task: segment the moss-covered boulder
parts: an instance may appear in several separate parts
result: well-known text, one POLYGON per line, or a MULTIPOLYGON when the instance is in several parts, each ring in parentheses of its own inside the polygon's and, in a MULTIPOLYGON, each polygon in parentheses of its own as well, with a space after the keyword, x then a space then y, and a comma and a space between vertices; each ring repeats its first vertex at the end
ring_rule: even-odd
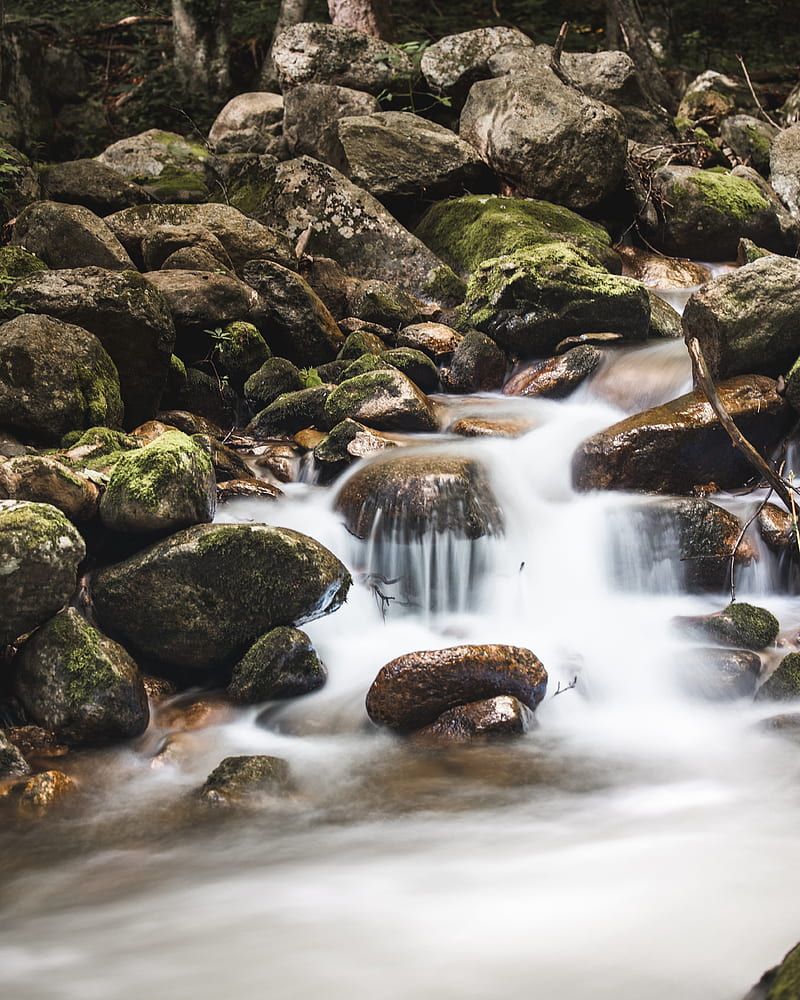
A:
POLYGON ((724 118, 720 126, 720 136, 723 141, 736 155, 740 161, 751 164, 754 169, 764 177, 768 177, 770 172, 770 145, 780 131, 775 126, 750 115, 734 115, 724 118))
POLYGON ((778 620, 766 609, 743 602, 733 602, 719 612, 697 618, 681 619, 681 625, 689 632, 702 635, 715 640, 723 645, 753 650, 761 650, 774 643, 780 628, 778 620))
POLYGON ((285 393, 278 397, 253 418, 247 428, 247 433, 259 439, 280 436, 290 435, 302 429, 313 425, 320 426, 325 422, 325 404, 333 390, 333 386, 323 384, 285 393))
POLYGON ((309 693, 321 687, 327 678, 327 671, 318 656, 307 634, 296 628, 284 626, 272 630, 257 640, 244 656, 234 667, 227 693, 235 701, 241 703, 256 703, 268 700, 290 698, 309 693))
POLYGON ((432 405, 425 394, 402 372, 395 370, 377 370, 367 372, 341 382, 330 394, 325 403, 325 418, 330 428, 348 417, 379 430, 417 431, 428 432, 436 430, 437 422, 432 405))
POLYGON ((531 709, 535 708, 544 696, 547 685, 547 671, 531 650, 519 647, 495 645, 479 646, 460 646, 431 651, 409 653, 399 657, 382 667, 369 690, 366 701, 367 711, 373 722, 403 731, 415 730, 430 723, 454 707, 501 695, 511 695, 531 709))
POLYGON ((115 464, 100 503, 100 517, 105 526, 114 530, 133 534, 168 533, 193 524, 212 522, 216 501, 214 468, 209 453, 190 437, 177 430, 168 430, 145 447, 125 453, 115 464))
POLYGON ((759 689, 756 696, 756 700, 780 701, 800 699, 800 653, 790 653, 781 660, 778 666, 759 689))
POLYGON ((298 368, 288 359, 280 357, 273 357, 268 359, 246 381, 244 387, 244 395, 247 402, 254 411, 260 411, 268 406, 284 393, 291 393, 304 387, 298 368))
POLYGON ((228 756, 213 770, 197 793, 200 801, 207 805, 215 807, 229 807, 257 803, 261 797, 287 792, 290 782, 290 773, 288 764, 284 759, 266 755, 228 756))
POLYGON ((4 567, 0 579, 0 643, 8 643, 40 625, 58 611, 70 598, 76 588, 78 567, 85 554, 85 545, 78 531, 59 510, 47 504, 8 500, 0 501, 0 566, 4 567))
POLYGON ((416 321, 426 309, 425 304, 418 299, 387 282, 376 280, 353 282, 349 295, 349 314, 365 323, 387 328, 392 331, 416 321))
MULTIPOLYGON (((119 375, 119 384, 125 409, 125 427, 132 428, 154 416, 167 380, 175 339, 175 330, 166 299, 152 284, 135 271, 113 272, 99 267, 85 267, 35 273, 16 283, 8 297, 12 304, 29 312, 42 313, 80 326, 94 334, 110 356, 119 375)), ((99 416, 93 423, 114 423, 99 416)))
POLYGON ((346 419, 334 426, 326 436, 314 449, 314 457, 318 468, 321 472, 323 481, 327 481, 334 476, 355 459, 366 457, 397 446, 397 442, 357 421, 346 419))
POLYGON ((351 581, 347 570, 332 553, 308 536, 287 529, 258 524, 198 525, 167 538, 122 563, 99 570, 91 576, 91 591, 100 624, 130 647, 160 661, 202 669, 236 662, 257 638, 279 625, 296 625, 331 612, 344 603, 351 581))
POLYGON ((243 391, 246 382, 271 356, 271 352, 259 330, 251 323, 244 321, 237 321, 223 326, 218 338, 217 349, 218 366, 222 373, 238 391, 243 391))
POLYGON ((468 196, 439 202, 430 207, 415 229, 415 234, 436 254, 462 276, 468 277, 483 261, 554 242, 573 244, 589 253, 611 271, 620 271, 619 258, 611 248, 611 238, 603 227, 586 219, 565 207, 541 200, 479 195, 468 196))
POLYGON ((31 501, 50 504, 60 510, 73 522, 86 522, 97 513, 99 501, 99 490, 96 484, 84 475, 61 462, 53 456, 37 455, 18 455, 0 463, 0 498, 31 501))
POLYGON ((149 711, 144 685, 136 664, 124 649, 94 628, 73 608, 67 608, 41 626, 26 643, 13 663, 14 691, 31 719, 70 743, 110 743, 140 735, 148 725, 149 711))
POLYGON ((643 201, 640 205, 642 228, 645 236, 655 247, 669 254, 711 260, 735 260, 739 238, 746 237, 776 253, 793 254, 800 240, 800 230, 776 199, 751 180, 720 168, 704 170, 685 165, 671 165, 658 168, 652 176, 652 192, 658 206, 658 214, 654 216, 643 201))
POLYGON ((609 274, 590 254, 568 243, 552 243, 487 260, 477 268, 469 282, 463 310, 466 321, 512 353, 525 357, 543 357, 551 354, 563 338, 596 332, 613 332, 633 340, 646 338, 649 329, 650 303, 644 286, 632 279, 609 274))
POLYGON ((439 380, 437 368, 426 354, 408 347, 396 347, 386 351, 380 356, 380 360, 398 369, 425 393, 435 393, 439 387, 439 380))
POLYGON ((24 210, 15 221, 11 243, 26 249, 40 258, 52 269, 97 266, 112 271, 134 270, 133 263, 123 246, 101 218, 84 206, 63 204, 53 201, 37 201, 24 210))
POLYGON ((727 116, 739 110, 756 111, 753 97, 745 81, 713 70, 706 70, 689 83, 681 98, 677 113, 679 118, 687 118, 693 121, 703 120, 718 123, 727 116))
POLYGON ((112 360, 97 337, 82 327, 38 314, 22 314, 0 326, 0 424, 27 439, 45 444, 57 444, 66 433, 100 424, 119 427, 123 415, 119 378, 112 360))
POLYGON ((109 146, 97 157, 98 161, 139 185, 158 202, 165 203, 203 202, 210 196, 205 181, 204 163, 210 153, 204 144, 192 141, 173 132, 151 129, 139 134, 119 140, 109 146))
POLYGON ((116 171, 94 159, 79 159, 60 163, 47 164, 39 168, 39 176, 43 196, 51 201, 83 206, 101 217, 138 205, 150 203, 152 199, 139 185, 125 179, 116 171))
POLYGON ((62 443, 64 450, 59 455, 59 460, 73 469, 91 470, 106 474, 110 473, 117 461, 127 452, 141 447, 143 443, 139 437, 101 426, 90 428, 83 433, 67 436, 62 443))
MULTIPOLYGON (((617 489, 667 493, 690 493, 694 487, 714 482, 719 488, 728 489, 743 485, 753 476, 752 466, 731 444, 730 439, 702 392, 698 390, 627 418, 585 440, 575 452, 572 465, 573 483, 578 490, 617 489)), ((791 408, 777 390, 776 382, 763 376, 740 376, 720 382, 717 388, 721 401, 744 435, 765 455, 779 443, 792 422, 791 408)))

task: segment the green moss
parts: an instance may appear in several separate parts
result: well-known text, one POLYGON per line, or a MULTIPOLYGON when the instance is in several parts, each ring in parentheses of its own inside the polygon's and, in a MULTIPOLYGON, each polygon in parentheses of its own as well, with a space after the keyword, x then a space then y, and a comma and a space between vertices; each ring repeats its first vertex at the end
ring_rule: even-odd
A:
POLYGON ((786 955, 771 980, 765 1000, 796 1000, 800 995, 800 943, 786 955))
POLYGON ((100 645, 101 635, 72 608, 55 616, 47 625, 48 635, 60 648, 59 663, 66 676, 65 693, 68 706, 71 712, 78 711, 115 684, 117 677, 100 645))
MULTIPOLYGON (((769 203, 755 184, 743 178, 733 176, 728 173, 715 170, 706 170, 693 175, 686 181, 686 186, 691 185, 699 191, 708 206, 723 215, 742 223, 746 222, 759 213, 770 209, 769 203)), ((678 192, 685 185, 675 184, 674 188, 678 192)))
POLYGON ((457 304, 463 301, 466 290, 466 282, 455 274, 449 266, 441 266, 431 271, 426 282, 421 289, 422 293, 432 301, 450 305, 457 304))
POLYGON ((33 254, 21 247, 15 246, 0 247, 0 276, 11 278, 21 278, 37 272, 47 270, 46 264, 33 254))
POLYGON ((82 399, 82 409, 90 426, 109 425, 116 426, 121 423, 123 408, 117 371, 110 358, 96 358, 94 367, 76 365, 79 389, 82 399))
POLYGON ((65 455, 59 455, 59 460, 78 469, 85 468, 96 470, 103 470, 115 464, 126 452, 141 448, 141 441, 135 437, 104 426, 95 426, 78 435, 76 440, 69 440, 75 437, 74 433, 66 436, 62 441, 62 448, 81 453, 72 457, 65 455))
POLYGON ((166 169, 156 177, 142 178, 138 181, 146 191, 154 197, 167 202, 204 201, 209 197, 209 191, 204 181, 196 172, 166 169))
POLYGON ((800 653, 792 653, 785 656, 775 671, 760 688, 757 694, 757 700, 792 700, 800 698, 800 653))
POLYGON ((745 648, 756 650, 763 649, 775 642, 780 627, 777 618, 767 610, 747 603, 737 602, 728 605, 722 612, 720 617, 708 619, 712 632, 724 640, 745 648))
POLYGON ((47 503, 20 501, 13 506, 0 508, 0 532, 19 533, 20 538, 24 540, 25 547, 31 550, 63 550, 65 539, 72 541, 77 549, 83 549, 83 542, 77 530, 61 511, 47 503))
POLYGON ((380 356, 372 354, 363 354, 358 358, 351 362, 342 374, 342 381, 353 378, 367 372, 381 370, 391 370, 397 367, 385 360, 380 356))
POLYGON ((170 368, 169 377, 177 379, 182 382, 186 379, 186 366, 182 359, 173 353, 170 357, 170 368))
POLYGON ((236 386, 241 388, 249 377, 258 370, 271 356, 271 352, 262 335, 254 325, 245 321, 235 321, 222 328, 221 334, 217 342, 217 349, 222 368, 236 386))

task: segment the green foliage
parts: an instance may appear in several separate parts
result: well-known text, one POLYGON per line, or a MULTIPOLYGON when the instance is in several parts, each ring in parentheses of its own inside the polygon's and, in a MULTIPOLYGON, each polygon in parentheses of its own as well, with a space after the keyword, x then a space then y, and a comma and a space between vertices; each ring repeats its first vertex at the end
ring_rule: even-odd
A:
POLYGON ((303 388, 310 388, 324 384, 316 368, 312 367, 298 369, 298 372, 303 388))

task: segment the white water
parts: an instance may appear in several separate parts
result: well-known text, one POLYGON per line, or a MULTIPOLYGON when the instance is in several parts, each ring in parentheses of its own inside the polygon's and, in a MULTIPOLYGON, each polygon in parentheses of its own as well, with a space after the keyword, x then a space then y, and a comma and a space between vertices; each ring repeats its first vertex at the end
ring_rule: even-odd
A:
MULTIPOLYGON (((178 1000, 349 998, 444 1000, 529 995, 548 1000, 735 1000, 799 938, 800 746, 760 730, 756 722, 772 712, 764 704, 703 702, 684 693, 678 677, 684 643, 669 628, 672 616, 717 610, 728 596, 681 594, 680 566, 630 534, 630 497, 573 495, 568 462, 576 442, 623 415, 608 399, 614 386, 636 386, 623 405, 635 410, 685 392, 689 372, 674 343, 634 352, 567 403, 489 398, 452 401, 452 405, 488 414, 532 416, 536 429, 520 439, 447 443, 484 459, 506 519, 505 536, 484 543, 473 588, 464 589, 465 545, 428 543, 418 556, 439 562, 439 579, 453 579, 447 597, 421 594, 428 608, 389 606, 385 621, 372 591, 357 585, 342 611, 305 627, 330 670, 330 683, 315 695, 270 708, 267 728, 256 725, 256 708, 224 724, 184 735, 184 753, 172 767, 150 768, 155 739, 109 754, 91 773, 93 808, 60 821, 0 836, 0 991, 8 1000, 178 1000), (417 749, 368 725, 363 707, 365 692, 381 665, 402 652, 466 642, 512 643, 532 648, 550 672, 550 694, 537 711, 538 725, 520 741, 435 751, 417 749), (201 823, 179 803, 225 755, 233 753, 274 753, 289 760, 298 786, 290 800, 267 800, 253 813, 201 823)), ((331 491, 300 485, 276 505, 237 500, 224 508, 223 519, 262 520, 297 528, 319 538, 357 571, 392 577, 385 553, 349 538, 331 509, 331 491)), ((772 593, 776 577, 766 555, 759 569, 740 578, 737 597, 768 605, 787 629, 800 621, 794 596, 772 593)))

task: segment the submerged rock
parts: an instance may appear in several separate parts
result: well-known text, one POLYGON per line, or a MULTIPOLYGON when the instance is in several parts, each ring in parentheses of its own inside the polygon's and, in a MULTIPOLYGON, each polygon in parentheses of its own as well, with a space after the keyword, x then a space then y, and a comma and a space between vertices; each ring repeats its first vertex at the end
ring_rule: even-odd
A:
POLYGON ((431 651, 410 653, 392 660, 381 669, 369 690, 366 701, 367 712, 373 721, 403 731, 418 729, 436 720, 445 712, 456 707, 500 695, 511 695, 533 710, 544 696, 547 684, 547 674, 543 666, 531 651, 520 647, 495 645, 475 646, 466 645, 431 651))
POLYGON ((9 799, 23 819, 40 819, 67 800, 78 791, 78 784, 65 773, 57 770, 47 770, 19 780, 4 790, 3 795, 9 799))
POLYGON ((285 699, 307 694, 323 686, 327 677, 327 671, 318 656, 307 634, 298 629, 284 626, 272 630, 257 640, 233 669, 232 676, 227 692, 233 701, 243 703, 256 703, 272 699, 285 699))
POLYGON ((289 788, 290 771, 287 762, 281 758, 263 755, 227 757, 210 773, 204 784, 197 793, 200 800, 210 806, 231 806, 242 805, 260 795, 284 792, 289 788))
POLYGON ((9 740, 4 732, 0 729, 0 782, 10 777, 17 777, 29 774, 32 769, 17 746, 9 740))
POLYGON ((692 694, 714 701, 724 701, 754 696, 761 669, 761 660, 757 653, 748 650, 704 648, 689 651, 681 658, 679 672, 683 686, 692 694))

